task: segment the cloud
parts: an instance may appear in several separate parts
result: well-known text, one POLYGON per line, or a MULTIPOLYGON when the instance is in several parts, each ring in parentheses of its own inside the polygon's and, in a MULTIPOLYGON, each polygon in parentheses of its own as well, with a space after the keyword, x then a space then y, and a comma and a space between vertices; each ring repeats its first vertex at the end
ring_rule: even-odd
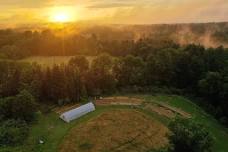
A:
POLYGON ((0 8, 2 11, 0 15, 0 21, 11 22, 17 20, 23 22, 25 19, 26 21, 39 19, 39 17, 44 18, 40 14, 44 16, 48 14, 47 8, 51 8, 55 6, 75 7, 76 12, 78 9, 81 10, 75 13, 78 14, 78 18, 83 19, 98 20, 103 20, 110 23, 135 23, 139 24, 162 23, 200 22, 223 21, 228 21, 228 5, 227 0, 0 0, 0 8), (33 14, 29 16, 25 14, 33 14))
POLYGON ((109 8, 124 7, 129 7, 129 4, 123 3, 109 3, 111 4, 103 3, 97 3, 99 4, 95 4, 87 6, 87 8, 96 8, 100 9, 105 8, 109 8))
POLYGON ((0 5, 1 3, 0 7, 7 8, 33 8, 43 7, 49 5, 49 4, 51 0, 0 0, 0 5))
MULTIPOLYGON (((149 0, 100 0, 95 1, 97 0, 89 2, 87 8, 96 8, 98 9, 113 8, 130 7, 137 6, 152 4, 150 3, 153 1, 149 0)), ((154 0, 156 1, 158 0, 154 0)))

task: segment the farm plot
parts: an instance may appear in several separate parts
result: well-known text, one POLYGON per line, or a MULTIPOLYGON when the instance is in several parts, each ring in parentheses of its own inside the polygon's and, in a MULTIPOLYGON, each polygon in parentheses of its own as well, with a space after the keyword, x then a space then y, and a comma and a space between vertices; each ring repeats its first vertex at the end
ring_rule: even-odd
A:
POLYGON ((173 118, 177 116, 180 116, 186 118, 191 118, 191 114, 188 113, 178 108, 173 107, 168 105, 169 104, 161 103, 147 103, 144 105, 144 109, 153 111, 154 112, 155 112, 160 115, 164 116, 168 118, 173 118))
POLYGON ((135 110, 125 109, 126 110, 120 109, 116 110, 108 111, 102 114, 97 117, 70 130, 70 131, 65 137, 62 143, 59 148, 59 152, 91 152, 110 151, 132 152, 145 151, 153 149, 157 149, 167 145, 168 141, 166 137, 167 133, 169 132, 168 129, 159 122, 144 114, 140 112, 135 110))

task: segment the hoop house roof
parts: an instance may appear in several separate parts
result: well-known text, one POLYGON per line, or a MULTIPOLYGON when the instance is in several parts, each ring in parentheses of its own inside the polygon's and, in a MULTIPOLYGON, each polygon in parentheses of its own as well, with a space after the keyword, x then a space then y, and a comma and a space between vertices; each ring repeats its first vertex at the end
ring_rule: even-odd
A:
POLYGON ((73 120, 78 118, 86 114, 95 110, 95 107, 93 103, 91 102, 89 103, 88 103, 79 107, 66 112, 60 115, 60 118, 66 122, 68 122, 68 123, 73 120))

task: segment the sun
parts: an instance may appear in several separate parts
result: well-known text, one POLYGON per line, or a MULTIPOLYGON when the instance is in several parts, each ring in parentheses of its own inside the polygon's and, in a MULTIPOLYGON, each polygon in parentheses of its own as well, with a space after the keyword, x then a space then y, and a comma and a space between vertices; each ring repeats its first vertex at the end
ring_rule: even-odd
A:
POLYGON ((53 8, 50 12, 50 19, 48 19, 52 22, 61 23, 71 22, 75 21, 75 15, 72 10, 71 10, 67 8, 53 8))
POLYGON ((68 14, 64 12, 60 12, 58 13, 53 15, 53 21, 56 22, 62 22, 60 23, 69 22, 70 21, 70 17, 69 14, 68 14))

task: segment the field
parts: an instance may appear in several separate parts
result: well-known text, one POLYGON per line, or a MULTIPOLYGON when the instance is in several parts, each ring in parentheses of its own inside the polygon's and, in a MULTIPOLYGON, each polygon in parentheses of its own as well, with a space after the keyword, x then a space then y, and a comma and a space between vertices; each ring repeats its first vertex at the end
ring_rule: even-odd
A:
MULTIPOLYGON (((54 65, 55 64, 59 65, 63 63, 68 63, 73 56, 49 56, 51 57, 47 56, 48 57, 42 56, 33 56, 35 57, 31 57, 20 60, 22 62, 37 63, 45 67, 50 66, 50 67, 54 65)), ((91 63, 94 57, 89 56, 85 57, 87 58, 90 63, 91 63)))
POLYGON ((190 117, 195 121, 204 124, 212 135, 215 141, 213 152, 226 152, 228 148, 227 142, 228 140, 228 131, 214 119, 195 104, 183 97, 178 96, 158 95, 153 96, 149 95, 132 95, 128 97, 114 97, 96 101, 97 106, 95 111, 83 117, 68 124, 59 119, 58 114, 54 111, 48 114, 38 114, 38 120, 32 126, 28 140, 23 145, 15 147, 1 147, 0 152, 64 152, 67 150, 68 152, 101 151, 118 151, 131 152, 133 149, 144 152, 150 148, 156 148, 161 147, 167 144, 167 140, 164 135, 168 132, 166 126, 175 115, 179 115, 183 117, 190 117), (107 99, 115 101, 115 104, 108 104, 107 103, 107 99), (45 144, 39 144, 39 140, 43 140, 45 144), (123 104, 116 104, 116 103, 124 100, 123 104), (140 103, 140 105, 136 105, 133 103, 140 103))
POLYGON ((166 136, 168 129, 163 125, 157 121, 152 119, 144 114, 135 110, 128 110, 114 110, 106 112, 91 120, 76 127, 72 129, 64 139, 62 144, 60 146, 60 152, 102 152, 117 151, 124 152, 131 151, 129 152, 147 151, 151 149, 156 149, 165 146, 168 142, 166 136))

